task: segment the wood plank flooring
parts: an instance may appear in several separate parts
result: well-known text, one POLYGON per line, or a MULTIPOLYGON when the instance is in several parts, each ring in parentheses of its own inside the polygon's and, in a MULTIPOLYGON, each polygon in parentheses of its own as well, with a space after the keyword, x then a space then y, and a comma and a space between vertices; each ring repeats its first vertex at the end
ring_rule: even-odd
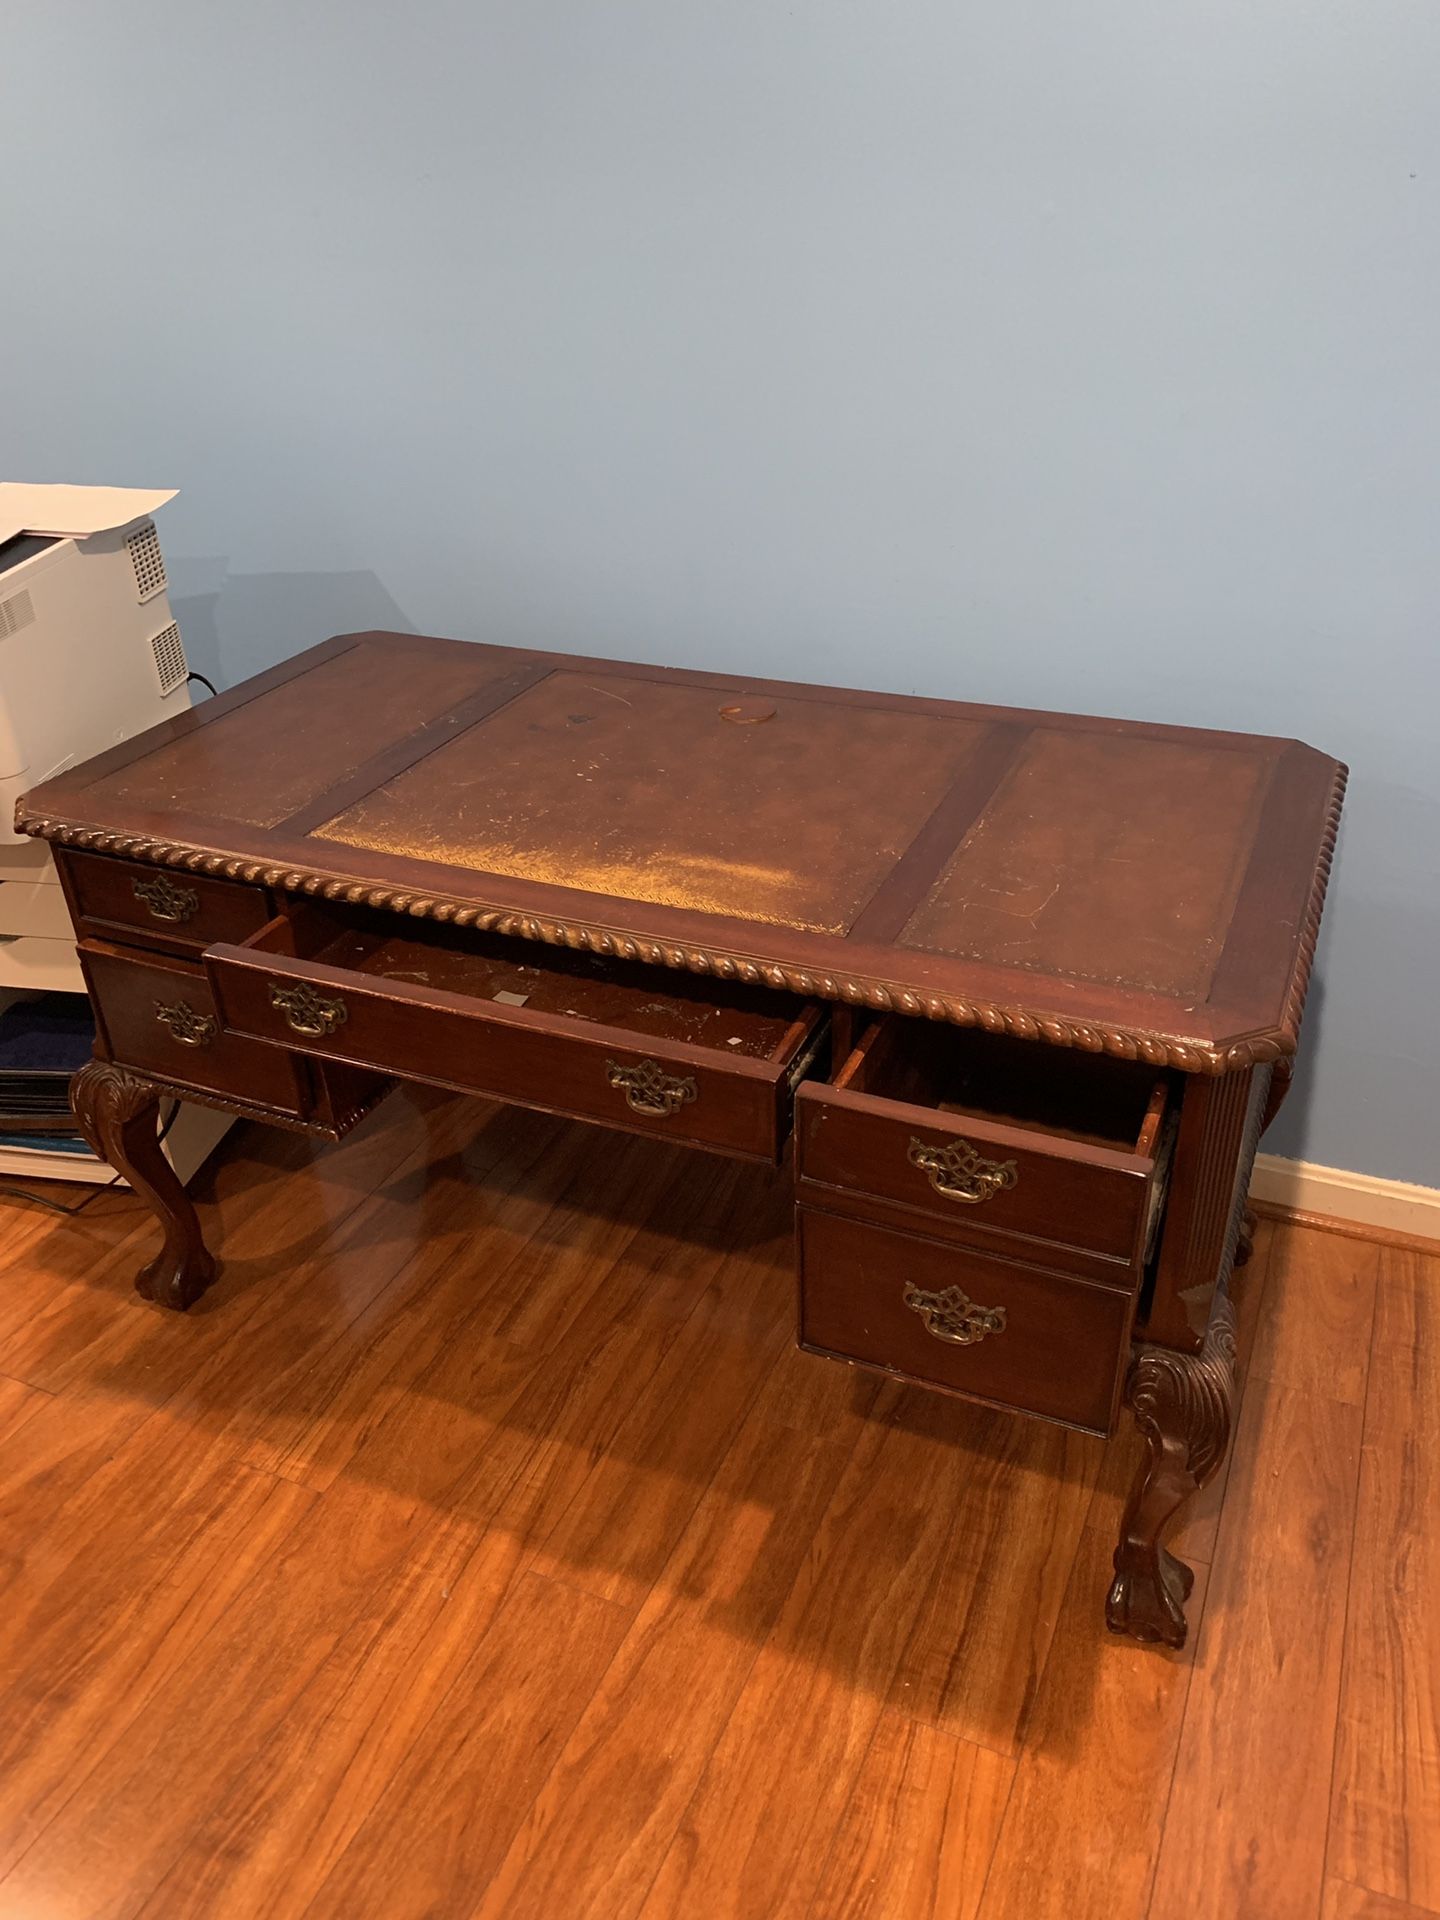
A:
POLYGON ((185 1319, 145 1306, 129 1290, 153 1231, 129 1195, 103 1194, 73 1221, 0 1199, 0 1920, 883 1920, 1424 1920, 1440 1911, 1440 1257, 1265 1221, 1240 1291, 1244 1399, 1231 1465, 1176 1542, 1197 1567, 1191 1646, 1174 1656, 1109 1638, 1100 1615, 1114 1529, 1138 1443, 1127 1430, 1109 1445, 882 1383, 794 1351, 787 1178, 474 1102, 401 1093, 338 1148, 239 1128, 197 1186, 223 1279, 185 1319))

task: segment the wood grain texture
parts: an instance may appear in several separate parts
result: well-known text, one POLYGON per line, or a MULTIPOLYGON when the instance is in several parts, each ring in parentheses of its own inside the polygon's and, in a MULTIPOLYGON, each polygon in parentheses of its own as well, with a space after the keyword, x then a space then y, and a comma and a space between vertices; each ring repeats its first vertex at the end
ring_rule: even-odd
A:
POLYGON ((185 1320, 135 1311, 128 1297, 139 1205, 117 1191, 71 1221, 0 1206, 0 1913, 60 1920, 382 1920, 417 1914, 503 1920, 729 1914, 745 1920, 1177 1920, 1430 1920, 1433 1643, 1414 1582, 1431 1581, 1440 1523, 1421 1436, 1433 1427, 1434 1264, 1387 1249, 1376 1268, 1334 1262, 1314 1234, 1266 1222, 1239 1289, 1242 1357, 1265 1323, 1268 1274, 1288 1275, 1260 1368, 1252 1368, 1224 1503, 1183 1544, 1199 1571, 1191 1651, 1172 1657, 1110 1638, 1098 1622, 1123 1471, 1103 1442, 899 1389, 798 1353, 790 1343, 783 1176, 636 1141, 598 1168, 583 1128, 406 1093, 327 1153, 308 1139, 237 1130, 196 1189, 202 1217, 224 1219, 227 1274, 185 1320), (1374 1286, 1373 1360, 1363 1301, 1374 1286))
POLYGON ((1330 1878, 1327 1883, 1320 1920, 1434 1920, 1434 1910, 1421 1908, 1383 1894, 1373 1892, 1337 1878, 1330 1878))
POLYGON ((889 1703, 914 1717, 1009 1755, 1019 1747, 1036 1690, 1044 1673, 1104 1448, 1101 1442, 1082 1434, 1017 1422, 1001 1413, 976 1408, 944 1426, 949 1453, 936 1459, 934 1491, 945 1538, 936 1573, 887 1696, 889 1703))
POLYGON ((824 1437, 786 1427, 775 1417, 789 1394, 798 1357, 787 1352, 777 1366, 758 1412, 721 1462, 696 1510, 478 1907, 477 1920, 505 1920, 516 1913, 593 1912, 617 1919, 637 1913, 675 1836, 697 1783, 754 1664, 755 1654, 795 1579, 859 1434, 858 1424, 842 1420, 824 1437))
POLYGON ((930 1476, 938 1469, 937 1403, 928 1402, 911 1417, 896 1394, 886 1417, 867 1428, 821 1521, 798 1578, 757 1656, 641 1911, 646 1920, 701 1912, 729 1920, 753 1914, 804 1915, 810 1905, 854 1780, 878 1724, 882 1702, 904 1654, 943 1551, 942 1529, 927 1524, 930 1476))
POLYGON ((387 1786, 386 1793, 305 1912, 341 1920, 366 1912, 397 1920, 461 1920, 474 1912, 478 1891, 488 1882, 610 1659, 628 1621, 623 1609, 530 1574, 522 1579, 387 1786))
POLYGON ((909 1920, 975 1920, 994 1843, 1015 1768, 1011 1760, 888 1710, 881 1718, 839 1826, 808 1920, 887 1920, 902 1914, 909 1920))
POLYGON ((993 1745, 1007 1746, 1048 1640, 1083 1518, 1096 1463, 1089 1443, 1075 1436, 1018 1428, 979 1410, 951 1408, 915 1393, 886 1388, 817 1533, 809 1557, 758 1657, 642 1912, 646 1918, 683 1913, 802 1915, 817 1893, 819 1870, 844 1814, 847 1784, 867 1752, 884 1704, 993 1745), (1002 1567, 1021 1538, 1037 1605, 1016 1611, 1002 1567), (1027 1509, 1042 1485, 1047 1489, 1045 1517, 1027 1509), (1051 1473, 1068 1447, 1070 1472, 1051 1473), (1067 1496, 1049 1506, 1057 1478, 1067 1496))
POLYGON ((1440 1376, 1436 1359, 1440 1330, 1440 1259, 1393 1251, 1385 1256, 1385 1280, 1379 1291, 1367 1394, 1335 1774, 1330 1866, 1342 1878, 1424 1908, 1440 1910, 1440 1609, 1440 1544, 1433 1516, 1440 1510, 1440 1469, 1434 1439, 1440 1431, 1440 1376))
POLYGON ((1265 1302, 1253 1348, 1153 1897, 1155 1911, 1238 1917, 1314 1912, 1322 1895, 1361 1438, 1361 1409, 1353 1399, 1354 1348, 1368 1356, 1375 1277, 1366 1246, 1297 1230, 1282 1237, 1270 1253, 1265 1302), (1292 1284, 1294 1275, 1311 1278, 1315 1310, 1282 1310, 1265 1338, 1272 1290, 1292 1284), (1228 1810, 1221 1822, 1208 1809, 1219 1803, 1228 1810))
POLYGON ((104 1757, 121 1747, 152 1699, 181 1668, 312 1503, 306 1491, 246 1471, 221 1447, 199 1445, 190 1429, 159 1416, 98 1468, 54 1514, 52 1527, 26 1543, 10 1587, 0 1638, 0 1801, 0 1874, 8 1871, 104 1757))
MULTIPOLYGON (((1110 1537, 1088 1530, 1075 1561, 1050 1654, 1024 1729, 1024 1740, 978 1920, 1112 1920, 1112 1915, 1145 1913, 1157 1859, 1194 1657, 1194 1638, 1183 1652, 1140 1650, 1135 1644, 1095 1632, 1094 1605, 1110 1581, 1110 1537)), ((1204 1612, 1206 1575, 1202 1570, 1189 1604, 1194 1618, 1204 1612)))
MULTIPOLYGON (((229 1613, 229 1658, 217 1664, 212 1646, 203 1639, 152 1694, 125 1734, 90 1770, 0 1885, 0 1898, 24 1910, 138 1915, 169 1873, 197 1816, 227 1798, 256 1753, 294 1729, 303 1747, 308 1731, 308 1702, 346 1680, 354 1684, 394 1614, 443 1584, 463 1549, 463 1537, 420 1503, 353 1489, 314 1507, 250 1581, 229 1613), (122 1898, 111 1888, 111 1861, 123 1851, 130 1869, 122 1898)), ((208 1847, 200 1847, 187 1860, 188 1872, 207 1872, 208 1847)))
MULTIPOLYGON (((720 1460, 747 1419, 773 1357, 789 1343, 791 1255, 789 1209, 778 1203, 771 1211, 770 1230, 751 1248, 728 1254, 713 1243, 683 1243, 676 1250, 679 1268, 694 1289, 695 1306, 665 1343, 662 1358, 643 1395, 616 1431, 613 1449, 595 1463, 537 1549, 534 1564, 633 1609, 641 1605, 661 1574, 720 1460)), ((734 1196, 734 1184, 726 1180, 719 1191, 734 1196)), ((627 1265, 639 1251, 631 1244, 627 1265)))
POLYGON ((285 1740, 257 1745, 208 1800, 201 1828, 174 1861, 140 1910, 147 1920, 249 1920, 252 1915, 298 1915, 307 1910, 363 1825, 503 1605, 514 1575, 515 1557, 503 1540, 457 1528, 435 1537, 440 1556, 422 1552, 418 1583, 403 1576, 375 1598, 376 1632, 358 1663, 350 1641, 337 1647, 287 1714, 285 1740))
POLYGON ((48 1400, 49 1396, 8 1376, 0 1375, 0 1445, 48 1400))
POLYGON ((1323 1874, 1360 1427, 1357 1408, 1260 1383, 1252 1376, 1235 1445, 1235 1457, 1187 1707, 1153 1895, 1155 1913, 1195 1915, 1195 1920, 1272 1920, 1277 1913, 1308 1913, 1318 1906, 1323 1874), (1213 1817, 1217 1802, 1228 1809, 1225 1821, 1213 1817))
POLYGON ((1282 1236, 1271 1258, 1266 1279, 1266 1305, 1257 1327, 1250 1365, 1253 1377, 1355 1407, 1364 1406, 1381 1255, 1379 1247, 1312 1230, 1297 1230, 1282 1236))
MULTIPOLYGON (((148 1211, 136 1207, 126 1195, 95 1196, 77 1218, 65 1220, 0 1195, 0 1249, 11 1283, 0 1295, 0 1369, 26 1384, 44 1386, 46 1382, 33 1378, 15 1351, 25 1344, 38 1318, 63 1317, 62 1302, 73 1303, 78 1291, 107 1271, 118 1249, 124 1248, 133 1266, 141 1248, 153 1244, 154 1225, 148 1211)), ((47 1186, 44 1190, 76 1206, 94 1190, 47 1186)))

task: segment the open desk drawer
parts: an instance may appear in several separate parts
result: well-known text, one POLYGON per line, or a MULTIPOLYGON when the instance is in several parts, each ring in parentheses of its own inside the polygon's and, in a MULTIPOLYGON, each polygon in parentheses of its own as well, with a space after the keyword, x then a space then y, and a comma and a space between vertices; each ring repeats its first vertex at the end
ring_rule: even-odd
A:
POLYGON ((1162 1202, 1173 1095, 1170 1077, 1143 1065, 919 1020, 885 1018, 867 1030, 831 1085, 813 1080, 800 1090, 795 1127, 801 1202, 874 1219, 913 1217, 909 1230, 931 1232, 1014 1258, 1030 1258, 1128 1289, 1136 1285, 1162 1202))
POLYGON ((814 1058, 825 1029, 824 1009, 789 995, 743 988, 507 937, 298 904, 241 945, 212 945, 204 960, 225 1031, 272 1044, 517 1103, 759 1159, 777 1160, 790 1129, 794 1086, 814 1058))
POLYGON ((800 1090, 796 1116, 799 1339, 805 1348, 986 1402, 1105 1434, 1113 1425, 1136 1305, 1163 1197, 1174 1090, 1169 1077, 1130 1063, 920 1021, 884 1019, 867 1030, 830 1085, 814 1080, 800 1090))
POLYGON ((308 1062, 225 1031, 208 980, 199 963, 88 938, 77 948, 96 1020, 101 1054, 154 1078, 338 1136, 347 1131, 386 1090, 386 1080, 339 1063, 308 1062))
POLYGON ((223 1030, 208 982, 200 967, 169 956, 139 952, 89 938, 80 943, 78 951, 106 1056, 156 1078, 300 1119, 308 1114, 307 1078, 302 1064, 223 1030))

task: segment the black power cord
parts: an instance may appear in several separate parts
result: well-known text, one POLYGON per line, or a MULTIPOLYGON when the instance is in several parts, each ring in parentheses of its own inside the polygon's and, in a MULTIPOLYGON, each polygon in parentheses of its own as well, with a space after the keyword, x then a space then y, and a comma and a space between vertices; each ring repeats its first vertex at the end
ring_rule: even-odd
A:
MULTIPOLYGON (((20 1199, 65 1216, 74 1216, 80 1214, 97 1199, 114 1187, 125 1177, 117 1172, 110 1180, 96 1187, 79 1203, 72 1205, 61 1202, 25 1188, 0 1184, 0 1195, 20 1199)), ((157 1144, 164 1142, 180 1112, 180 1101, 172 1101, 171 1111, 161 1126, 157 1135, 157 1144)))
POLYGON ((209 679, 204 675, 192 670, 187 673, 187 680, 191 682, 197 682, 205 687, 213 698, 217 695, 217 689, 209 679))

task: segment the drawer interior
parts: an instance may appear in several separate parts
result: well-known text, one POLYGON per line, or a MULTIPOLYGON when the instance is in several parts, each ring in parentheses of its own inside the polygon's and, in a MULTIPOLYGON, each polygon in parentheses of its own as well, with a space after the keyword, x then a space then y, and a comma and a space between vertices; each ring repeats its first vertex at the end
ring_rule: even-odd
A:
POLYGON ((867 1029, 836 1075, 835 1086, 908 1105, 1018 1128, 1034 1133, 1150 1158, 1157 1153, 1170 1090, 1168 1077, 1147 1065, 930 1021, 884 1018, 867 1029))
POLYGON ((358 909, 338 911, 300 902, 245 944, 250 952, 292 956, 343 971, 378 988, 390 986, 458 996, 471 1001, 703 1048, 727 1057, 760 1062, 785 1062, 815 1029, 821 1013, 813 1004, 786 992, 735 985, 636 962, 621 962, 580 951, 475 930, 413 922, 407 924, 358 909))

